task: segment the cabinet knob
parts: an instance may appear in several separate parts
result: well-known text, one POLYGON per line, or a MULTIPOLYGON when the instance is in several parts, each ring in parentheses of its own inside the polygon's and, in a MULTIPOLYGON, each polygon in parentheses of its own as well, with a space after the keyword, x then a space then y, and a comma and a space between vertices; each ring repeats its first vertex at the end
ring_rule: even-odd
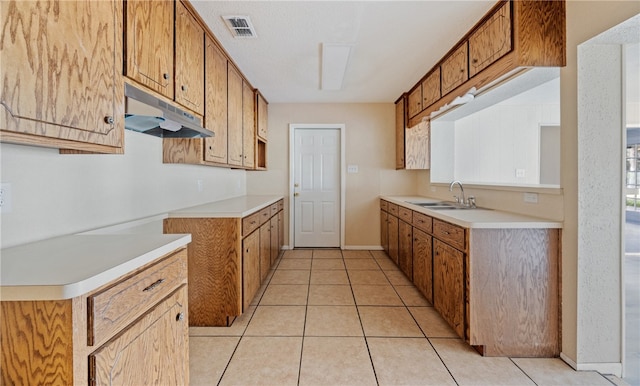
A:
POLYGON ((163 79, 168 80, 169 78, 169 74, 167 73, 163 73, 163 79))
POLYGON ((184 319, 184 314, 185 313, 181 312, 176 315, 176 321, 183 321, 184 319))
POLYGON ((104 118, 104 122, 110 125, 114 124, 114 118, 111 116, 107 116, 104 118))
POLYGON ((182 85, 181 88, 182 91, 187 91, 187 86, 186 85, 182 85))
POLYGON ((472 63, 477 64, 478 63, 478 59, 475 59, 475 57, 472 61, 472 63))

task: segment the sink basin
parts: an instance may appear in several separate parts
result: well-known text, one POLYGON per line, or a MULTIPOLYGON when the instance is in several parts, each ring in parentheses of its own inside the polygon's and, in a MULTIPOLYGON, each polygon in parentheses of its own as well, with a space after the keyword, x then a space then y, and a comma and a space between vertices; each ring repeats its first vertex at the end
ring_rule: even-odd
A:
POLYGON ((429 209, 436 210, 459 210, 476 209, 469 207, 465 206, 452 202, 447 202, 443 201, 441 202, 435 202, 423 203, 409 202, 409 203, 429 209))

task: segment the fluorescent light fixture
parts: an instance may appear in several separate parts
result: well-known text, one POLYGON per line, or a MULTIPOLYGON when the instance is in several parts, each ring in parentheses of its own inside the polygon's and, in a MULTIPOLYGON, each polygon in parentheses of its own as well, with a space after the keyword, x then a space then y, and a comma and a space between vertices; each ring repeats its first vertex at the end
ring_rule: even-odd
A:
POLYGON ((342 87, 343 80, 346 69, 351 48, 351 45, 341 44, 332 44, 322 43, 322 57, 321 80, 321 90, 340 90, 342 87))

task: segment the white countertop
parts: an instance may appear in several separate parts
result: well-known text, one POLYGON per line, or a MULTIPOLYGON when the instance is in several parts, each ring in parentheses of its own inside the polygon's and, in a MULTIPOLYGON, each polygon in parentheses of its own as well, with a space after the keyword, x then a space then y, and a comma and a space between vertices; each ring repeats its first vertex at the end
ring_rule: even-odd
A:
POLYGON ((411 209, 418 212, 467 228, 491 228, 495 229, 514 228, 551 228, 553 229, 562 228, 562 222, 528 216, 495 210, 485 209, 435 210, 412 204, 410 203, 418 203, 439 202, 444 200, 418 196, 381 196, 382 199, 411 209))
POLYGON ((0 300, 6 301, 19 300, 57 300, 68 299, 85 294, 169 253, 188 244, 191 240, 191 235, 177 234, 166 235, 160 234, 104 234, 102 235, 71 235, 54 238, 10 248, 2 249, 0 259, 0 300))
POLYGON ((241 218, 269 206, 283 198, 283 196, 271 195, 248 195, 209 203, 173 211, 169 212, 168 217, 173 218, 241 218))

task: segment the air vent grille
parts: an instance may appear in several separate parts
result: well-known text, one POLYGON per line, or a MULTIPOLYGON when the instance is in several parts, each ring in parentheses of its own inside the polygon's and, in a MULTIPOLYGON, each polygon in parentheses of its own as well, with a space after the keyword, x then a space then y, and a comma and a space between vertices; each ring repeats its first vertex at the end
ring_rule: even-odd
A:
POLYGON ((253 38, 257 37, 257 35, 249 17, 247 16, 222 16, 222 17, 230 31, 232 35, 236 38, 253 38))

